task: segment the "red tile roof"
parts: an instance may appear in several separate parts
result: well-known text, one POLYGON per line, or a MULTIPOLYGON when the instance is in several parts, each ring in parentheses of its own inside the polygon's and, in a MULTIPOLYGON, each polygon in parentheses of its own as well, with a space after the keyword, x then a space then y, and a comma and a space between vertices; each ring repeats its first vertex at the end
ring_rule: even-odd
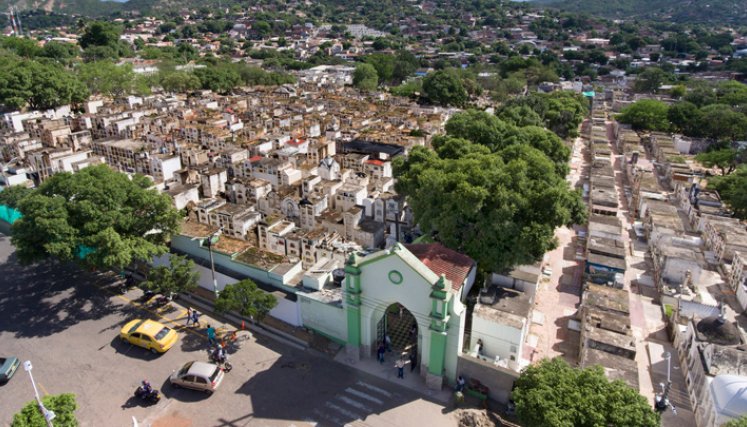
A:
POLYGON ((249 158, 250 163, 253 163, 258 161, 262 159, 262 156, 258 155, 254 156, 249 158))
POLYGON ((371 164, 378 166, 382 166, 384 163, 383 161, 376 159, 371 159, 366 162, 366 163, 371 164))
POLYGON ((447 279, 451 281, 453 290, 458 291, 466 279, 475 263, 470 257, 445 247, 439 243, 430 243, 428 244, 409 244, 404 246, 431 270, 438 275, 444 274, 447 279))

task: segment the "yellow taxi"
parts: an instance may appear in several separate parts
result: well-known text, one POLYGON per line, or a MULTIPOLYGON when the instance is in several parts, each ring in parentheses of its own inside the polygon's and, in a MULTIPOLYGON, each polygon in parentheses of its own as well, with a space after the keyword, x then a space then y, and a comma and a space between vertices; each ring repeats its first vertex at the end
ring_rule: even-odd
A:
POLYGON ((170 349, 177 341, 178 335, 176 331, 167 327, 160 323, 149 319, 136 319, 127 323, 120 331, 120 337, 122 340, 149 350, 154 353, 163 353, 170 349))

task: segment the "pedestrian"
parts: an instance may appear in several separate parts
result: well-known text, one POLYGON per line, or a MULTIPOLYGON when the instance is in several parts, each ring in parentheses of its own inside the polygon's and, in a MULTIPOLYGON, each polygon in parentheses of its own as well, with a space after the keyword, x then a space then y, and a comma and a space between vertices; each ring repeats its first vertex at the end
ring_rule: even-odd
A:
POLYGON ((189 323, 193 321, 192 312, 192 310, 189 306, 187 309, 187 313, 186 318, 187 316, 186 322, 186 326, 188 326, 191 324, 189 323))
POLYGON ((379 346, 377 350, 377 359, 382 365, 384 362, 385 348, 383 344, 379 344, 379 346))
POLYGON ((417 352, 414 350, 410 352, 409 359, 411 367, 411 372, 413 372, 417 366, 417 352))
POLYGON ((216 330, 209 324, 208 323, 206 332, 208 339, 209 345, 213 346, 216 342, 216 330))
POLYGON ((398 378, 404 379, 404 369, 405 363, 404 359, 400 357, 396 363, 395 366, 398 370, 397 377, 398 378))
POLYGON ((415 341, 417 337, 417 324, 415 323, 413 323, 410 329, 410 339, 411 341, 415 341))
POLYGON ((193 310, 192 313, 193 325, 199 328, 200 327, 200 323, 199 320, 200 314, 197 310, 193 310))
POLYGON ((465 380, 462 375, 459 375, 455 389, 455 391, 459 392, 463 392, 463 391, 465 387, 465 380))
POLYGON ((384 339, 385 347, 387 352, 391 352, 392 350, 392 344, 390 336, 387 334, 386 333, 384 339))

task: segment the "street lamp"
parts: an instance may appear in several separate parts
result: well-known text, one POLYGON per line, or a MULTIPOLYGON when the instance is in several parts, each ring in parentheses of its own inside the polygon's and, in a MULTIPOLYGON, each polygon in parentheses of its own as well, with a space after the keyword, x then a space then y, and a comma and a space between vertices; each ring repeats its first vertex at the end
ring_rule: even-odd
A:
POLYGON ((45 408, 38 393, 36 385, 31 372, 33 368, 32 363, 28 360, 24 362, 24 369, 29 375, 34 390, 35 398, 42 414, 44 416, 46 423, 48 427, 53 427, 52 421, 56 416, 54 412, 45 408))
POLYGON ((217 282, 215 274, 214 259, 213 257, 212 246, 217 243, 222 232, 223 228, 221 226, 216 232, 211 234, 208 238, 207 244, 209 252, 210 259, 211 265, 211 269, 213 284, 213 289, 216 300, 219 294, 217 282))
POLYGON ((669 401, 668 396, 671 389, 671 353, 667 352, 663 355, 667 361, 667 381, 666 386, 664 383, 660 383, 660 387, 662 388, 662 393, 655 396, 655 402, 654 407, 656 411, 661 412, 665 411, 669 407, 674 415, 676 415, 677 411, 674 405, 669 401))

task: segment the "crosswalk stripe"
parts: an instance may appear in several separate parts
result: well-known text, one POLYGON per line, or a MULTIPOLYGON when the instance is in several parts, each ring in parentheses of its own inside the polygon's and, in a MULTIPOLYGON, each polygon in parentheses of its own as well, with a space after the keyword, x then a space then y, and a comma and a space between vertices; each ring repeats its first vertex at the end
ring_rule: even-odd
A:
POLYGON ((331 402, 327 402, 326 401, 325 406, 336 411, 345 416, 354 419, 358 419, 363 417, 354 412, 341 407, 331 402))
POLYGON ((376 398, 364 392, 348 387, 345 391, 350 394, 354 395, 358 397, 380 405, 383 404, 383 401, 376 398))
POLYGON ((362 403, 359 402, 344 396, 337 396, 336 399, 338 399, 344 402, 349 405, 361 410, 366 411, 364 412, 369 413, 373 412, 373 410, 362 403))
POLYGON ((338 418, 328 413, 323 412, 316 408, 313 412, 323 418, 328 420, 335 424, 335 425, 339 426, 344 424, 344 422, 338 418))
POLYGON ((391 393, 388 392, 380 388, 364 382, 359 380, 356 384, 372 391, 378 392, 386 397, 390 398, 392 397, 391 393))

